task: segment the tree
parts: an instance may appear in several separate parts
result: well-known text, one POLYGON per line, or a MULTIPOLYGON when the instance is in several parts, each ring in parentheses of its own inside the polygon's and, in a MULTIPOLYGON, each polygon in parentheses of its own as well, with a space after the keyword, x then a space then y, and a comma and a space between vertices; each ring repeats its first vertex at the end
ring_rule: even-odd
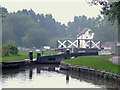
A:
POLYGON ((2 29, 3 33, 3 44, 6 43, 13 41, 17 44, 17 45, 22 46, 21 39, 24 35, 25 37, 26 32, 32 29, 33 30, 37 28, 38 28, 37 23, 34 22, 31 17, 30 17, 26 15, 16 14, 17 13, 13 14, 7 14, 5 18, 3 20, 3 31, 2 29))
POLYGON ((104 1, 100 0, 102 1, 98 0, 100 1, 96 0, 94 0, 90 3, 96 5, 98 5, 99 4, 103 6, 102 9, 101 14, 107 15, 109 17, 109 21, 114 22, 116 20, 117 20, 118 26, 118 40, 120 43, 120 35, 119 37, 120 33, 120 1, 116 2, 104 1))
POLYGON ((4 14, 8 13, 7 9, 5 7, 1 7, 2 13, 3 14, 4 14))
MULTIPOLYGON (((30 47, 35 46, 37 47, 45 45, 49 45, 50 38, 51 39, 62 37, 66 37, 66 31, 67 33, 66 26, 67 25, 63 24, 59 23, 61 22, 56 22, 54 18, 53 18, 51 14, 45 14, 47 15, 39 14, 35 14, 35 13, 31 8, 30 10, 24 9, 21 11, 20 10, 16 12, 11 13, 7 12, 7 10, 8 9, 4 8, 5 16, 5 18, 3 18, 3 32, 2 30, 3 38, 3 44, 8 43, 13 43, 19 46, 23 46, 30 47), (39 41, 36 40, 38 39, 39 41), (34 37, 31 37, 32 36, 34 37), (42 42, 44 43, 41 43, 42 42)), ((55 41, 54 43, 56 43, 55 41)))
POLYGON ((95 40, 99 41, 97 40, 99 40, 103 42, 106 42, 117 41, 117 36, 118 30, 117 32, 116 21, 112 26, 112 23, 108 21, 108 19, 105 15, 102 17, 99 16, 95 19, 94 17, 92 20, 91 26, 90 27, 95 34, 94 39, 95 40))
POLYGON ((29 30, 26 34, 22 39, 22 42, 24 46, 32 48, 32 47, 36 47, 39 48, 45 45, 48 45, 50 40, 50 36, 48 31, 43 28, 38 29, 40 30, 35 29, 37 30, 29 30))
POLYGON ((87 18, 87 17, 83 15, 84 16, 76 16, 74 17, 74 21, 73 22, 69 22, 68 25, 67 30, 69 37, 76 38, 76 37, 78 34, 78 27, 80 26, 81 31, 85 28, 89 27, 91 23, 91 18, 87 18))

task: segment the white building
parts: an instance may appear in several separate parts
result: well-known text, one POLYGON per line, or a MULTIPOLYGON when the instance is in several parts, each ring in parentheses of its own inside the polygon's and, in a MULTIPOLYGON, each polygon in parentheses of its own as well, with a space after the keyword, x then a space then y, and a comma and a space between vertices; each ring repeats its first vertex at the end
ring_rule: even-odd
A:
MULTIPOLYGON (((79 35, 77 35, 77 40, 73 41, 67 40, 62 41, 58 40, 57 43, 57 47, 59 48, 63 47, 61 48, 75 48, 73 47, 78 48, 96 48, 100 49, 101 47, 101 42, 100 41, 96 42, 95 43, 92 39, 94 38, 94 33, 92 33, 91 29, 87 28, 83 29, 80 33, 79 31, 79 35)), ((80 32, 80 29, 79 30, 80 32)))
POLYGON ((94 33, 92 33, 91 29, 87 28, 86 28, 82 30, 78 36, 77 34, 77 39, 80 39, 80 46, 81 48, 85 48, 90 45, 87 45, 86 41, 91 40, 94 38, 94 33))

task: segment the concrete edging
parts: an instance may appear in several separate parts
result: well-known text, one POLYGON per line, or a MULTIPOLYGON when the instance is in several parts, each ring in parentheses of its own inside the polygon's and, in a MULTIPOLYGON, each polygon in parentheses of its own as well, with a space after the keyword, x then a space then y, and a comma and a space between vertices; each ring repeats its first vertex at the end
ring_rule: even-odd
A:
POLYGON ((98 77, 107 78, 105 79, 110 79, 118 81, 120 81, 120 75, 107 71, 103 70, 95 69, 90 67, 84 66, 74 65, 68 64, 70 63, 66 63, 62 61, 61 61, 60 65, 59 65, 61 70, 66 70, 78 72, 84 72, 90 74, 97 75, 98 77))

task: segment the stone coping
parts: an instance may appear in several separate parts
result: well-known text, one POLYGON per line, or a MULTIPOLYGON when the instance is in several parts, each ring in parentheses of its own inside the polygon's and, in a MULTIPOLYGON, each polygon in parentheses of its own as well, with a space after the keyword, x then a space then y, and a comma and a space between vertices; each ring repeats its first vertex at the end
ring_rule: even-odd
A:
POLYGON ((59 65, 61 69, 66 70, 72 70, 76 71, 80 70, 84 70, 89 72, 89 71, 98 73, 101 74, 99 73, 105 74, 112 75, 118 78, 119 81, 120 79, 120 75, 119 75, 115 73, 109 72, 111 71, 97 69, 85 66, 75 65, 71 65, 70 63, 66 63, 62 61, 61 61, 60 65, 59 65))

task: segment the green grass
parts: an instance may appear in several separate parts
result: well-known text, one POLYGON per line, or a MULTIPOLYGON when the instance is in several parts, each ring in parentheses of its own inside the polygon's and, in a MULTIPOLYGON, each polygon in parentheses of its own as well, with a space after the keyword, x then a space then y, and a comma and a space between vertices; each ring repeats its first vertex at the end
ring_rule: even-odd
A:
POLYGON ((106 60, 110 58, 114 56, 112 55, 100 55, 98 56, 80 56, 76 58, 67 60, 64 60, 64 62, 69 63, 73 65, 87 66, 90 67, 97 69, 106 70, 119 74, 118 73, 120 74, 118 71, 118 67, 120 70, 120 66, 115 64, 114 64, 108 60, 106 60))
MULTIPOLYGON (((18 61, 24 61, 24 59, 29 59, 29 52, 25 51, 20 51, 19 50, 18 55, 14 56, 15 55, 11 56, 2 57, 2 61, 5 62, 18 61)), ((51 54, 56 54, 59 53, 54 51, 48 52, 50 51, 45 51, 44 56, 53 55, 51 54)), ((39 52, 33 52, 33 58, 37 58, 37 53, 39 52)), ((41 56, 43 56, 42 53, 41 56)), ((41 52, 40 51, 40 53, 41 53, 41 52)))

